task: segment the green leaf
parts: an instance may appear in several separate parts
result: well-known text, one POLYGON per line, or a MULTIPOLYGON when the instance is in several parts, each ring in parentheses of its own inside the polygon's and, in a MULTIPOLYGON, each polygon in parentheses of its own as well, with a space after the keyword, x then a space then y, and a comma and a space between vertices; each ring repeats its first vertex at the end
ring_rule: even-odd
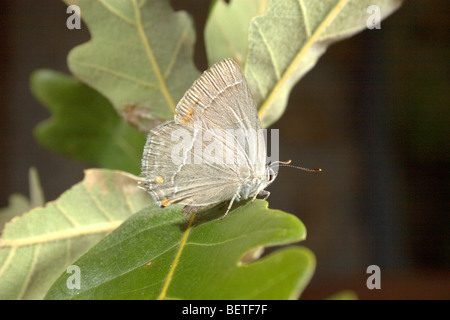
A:
POLYGON ((233 0, 228 4, 223 0, 216 0, 211 10, 205 28, 204 34, 206 51, 209 65, 216 63, 227 57, 235 60, 241 67, 245 67, 245 60, 247 55, 248 41, 248 31, 251 19, 256 16, 264 13, 267 6, 267 0, 254 0, 250 1, 246 0, 233 0))
POLYGON ((49 109, 53 117, 37 125, 34 132, 39 143, 51 150, 74 159, 84 162, 93 163, 104 168, 117 169, 136 174, 140 173, 140 161, 145 140, 145 136, 124 122, 116 113, 108 100, 97 92, 72 77, 50 70, 38 70, 31 75, 31 89, 36 98, 49 109))
POLYGON ((388 16, 400 6, 402 0, 325 0, 321 1, 309 0, 270 0, 265 13, 252 19, 250 23, 248 45, 248 55, 245 67, 245 74, 257 106, 263 127, 268 127, 280 118, 285 109, 291 89, 316 63, 319 58, 330 44, 348 37, 367 28, 366 24, 371 14, 367 12, 367 8, 372 5, 379 6, 382 19, 388 16))
POLYGON ((10 195, 8 200, 9 204, 7 207, 0 209, 0 234, 6 223, 10 221, 15 217, 32 209, 33 208, 43 206, 45 202, 45 198, 39 179, 38 173, 35 167, 31 167, 29 170, 29 184, 30 196, 29 200, 26 196, 19 194, 14 194, 10 195))
MULTIPOLYGON (((192 59, 193 45, 195 41, 195 34, 192 21, 186 12, 173 12, 168 0, 128 0, 130 1, 114 0, 105 1, 80 0, 75 2, 81 8, 81 16, 90 30, 92 37, 90 41, 75 48, 69 54, 68 61, 71 72, 81 80, 97 90, 110 100, 117 111, 126 118, 130 117, 138 117, 138 127, 152 126, 141 122, 146 120, 144 114, 156 121, 163 119, 172 119, 176 104, 199 74, 195 67, 192 59), (128 115, 130 105, 132 110, 139 110, 139 112, 128 115)), ((72 4, 72 0, 65 0, 67 4, 72 4)))
POLYGON ((11 194, 8 199, 8 206, 0 209, 0 234, 6 223, 10 221, 15 217, 31 209, 29 199, 25 196, 21 194, 11 194))
POLYGON ((358 298, 358 297, 355 292, 354 292, 350 290, 345 290, 338 292, 327 298, 327 300, 357 300, 358 298))
POLYGON ((81 289, 67 289, 67 275, 63 274, 51 288, 46 296, 47 299, 296 299, 310 280, 315 266, 315 258, 308 249, 296 246, 279 249, 259 259, 263 247, 288 244, 305 239, 306 231, 303 225, 295 216, 276 210, 268 210, 266 201, 258 200, 254 203, 249 202, 233 209, 224 220, 217 219, 223 215, 224 207, 219 206, 187 217, 180 213, 180 208, 172 206, 162 209, 152 206, 144 209, 129 219, 121 226, 74 263, 81 269, 81 289))
POLYGON ((147 194, 137 188, 137 177, 118 171, 100 170, 88 170, 83 181, 77 184, 63 194, 55 201, 50 202, 43 208, 36 208, 6 224, 0 239, 0 299, 42 299, 51 285, 68 266, 107 234, 118 226, 127 218, 152 202, 147 194))
POLYGON ((43 206, 45 203, 45 198, 43 190, 40 181, 37 169, 33 167, 32 166, 29 170, 29 179, 30 201, 30 209, 43 206))

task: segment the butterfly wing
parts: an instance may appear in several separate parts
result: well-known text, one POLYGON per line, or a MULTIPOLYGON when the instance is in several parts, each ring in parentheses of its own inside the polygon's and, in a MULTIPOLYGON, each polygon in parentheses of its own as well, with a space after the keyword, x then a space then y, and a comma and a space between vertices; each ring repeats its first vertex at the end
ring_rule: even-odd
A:
POLYGON ((265 168, 266 147, 263 134, 260 128, 260 122, 252 96, 244 75, 237 63, 227 58, 214 65, 201 76, 186 93, 177 106, 175 119, 176 123, 191 125, 195 123, 201 123, 203 131, 213 128, 221 128, 223 137, 231 132, 236 136, 236 151, 243 157, 247 158, 247 165, 251 167, 260 173, 264 172, 265 168))
POLYGON ((266 152, 264 138, 260 130, 260 123, 252 97, 242 72, 237 64, 230 59, 225 59, 204 72, 178 103, 174 121, 166 122, 150 132, 146 144, 142 161, 142 172, 146 179, 145 187, 159 205, 165 206, 171 203, 178 203, 193 206, 204 206, 231 199, 241 188, 242 180, 254 174, 265 160, 266 152), (235 137, 236 130, 244 133, 239 138, 235 137), (218 152, 223 155, 218 157, 218 152))
POLYGON ((166 206, 173 203, 195 206, 202 206, 220 202, 230 198, 238 187, 238 183, 235 173, 224 167, 207 161, 200 163, 194 162, 200 162, 193 149, 196 144, 201 142, 192 129, 178 124, 173 121, 169 121, 150 131, 144 150, 144 155, 142 159, 142 174, 145 178, 145 190, 150 193, 157 204, 161 206, 166 206))

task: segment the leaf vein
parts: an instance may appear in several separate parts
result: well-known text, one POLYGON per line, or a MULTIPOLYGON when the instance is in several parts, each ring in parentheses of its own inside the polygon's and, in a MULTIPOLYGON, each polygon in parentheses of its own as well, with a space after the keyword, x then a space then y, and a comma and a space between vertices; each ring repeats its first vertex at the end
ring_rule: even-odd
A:
POLYGON ((23 298, 29 285, 33 272, 34 268, 35 269, 38 258, 38 253, 40 249, 40 245, 38 245, 34 248, 33 249, 33 256, 31 266, 23 285, 20 294, 19 292, 18 300, 24 299, 23 298))
POLYGON ((164 79, 167 79, 170 75, 172 72, 174 64, 175 64, 176 58, 181 50, 182 44, 188 33, 188 29, 186 27, 183 32, 177 44, 171 59, 169 63, 168 67, 164 75, 164 79))
POLYGON ((340 0, 330 11, 324 19, 304 44, 298 53, 291 62, 286 70, 283 75, 275 85, 267 97, 263 102, 260 108, 258 114, 260 119, 262 119, 270 106, 278 94, 281 90, 284 84, 287 83, 290 77, 294 72, 296 68, 302 60, 308 51, 312 46, 319 38, 322 33, 331 22, 339 13, 349 0, 340 0))
POLYGON ((156 86, 146 81, 145 81, 138 79, 132 77, 123 73, 112 70, 107 68, 101 67, 100 66, 88 63, 76 61, 73 61, 74 64, 78 64, 80 66, 88 67, 94 69, 98 71, 104 72, 125 80, 126 80, 139 84, 139 85, 153 89, 159 90, 160 89, 156 86))
POLYGON ((55 204, 55 206, 60 213, 61 211, 62 216, 67 220, 68 220, 70 224, 74 227, 76 227, 80 225, 71 217, 70 216, 62 207, 59 202, 54 202, 55 204))
POLYGON ((103 208, 98 200, 93 194, 86 186, 84 183, 82 184, 85 190, 91 199, 92 199, 96 206, 103 215, 111 222, 113 222, 113 219, 107 211, 103 208))
POLYGON ((129 19, 125 16, 123 15, 108 4, 104 1, 106 0, 99 0, 100 3, 109 11, 120 19, 129 24, 136 27, 136 26, 135 22, 129 19))
POLYGON ((190 233, 192 224, 195 218, 195 214, 192 214, 190 218, 187 226, 180 243, 179 248, 177 252, 168 274, 164 283, 164 285, 160 294, 157 299, 159 300, 163 300, 165 298, 167 290, 171 282, 173 274, 177 266, 179 259, 184 248, 186 244, 187 239, 190 233))
POLYGON ((280 72, 276 63, 273 51, 272 50, 268 43, 268 42, 265 36, 256 20, 255 21, 255 25, 257 26, 258 30, 259 33, 268 52, 271 59, 272 65, 276 75, 278 81, 281 77, 280 72))
POLYGON ((147 37, 144 30, 141 18, 141 14, 138 6, 136 0, 132 0, 133 5, 135 9, 136 21, 137 28, 145 49, 148 58, 154 70, 156 76, 160 85, 160 89, 168 104, 174 114, 175 114, 175 104, 169 92, 163 76, 157 62, 147 37))
MULTIPOLYGON (((142 267, 141 265, 137 265, 134 267, 126 270, 114 276, 109 279, 105 280, 102 281, 97 284, 83 290, 78 291, 78 293, 80 293, 86 291, 91 290, 105 284, 138 268, 142 267)), ((180 242, 177 242, 172 245, 166 249, 155 256, 154 256, 150 258, 152 261, 174 248, 180 244, 180 242)), ((165 280, 162 280, 152 284, 151 286, 144 287, 141 289, 154 286, 164 281, 165 280)), ((133 292, 131 291, 126 291, 129 292, 133 292)))
POLYGON ((14 247, 9 251, 8 256, 3 264, 0 269, 0 278, 1 278, 3 273, 7 270, 16 252, 17 247, 14 247))
POLYGON ((247 70, 254 76, 252 77, 255 81, 257 85, 258 91, 260 92, 261 96, 264 96, 264 91, 261 86, 259 79, 255 74, 252 68, 249 66, 247 70))
POLYGON ((307 17, 306 8, 305 8, 302 0, 298 0, 298 2, 303 19, 304 23, 305 31, 308 38, 311 36, 311 32, 309 24, 307 17))
POLYGON ((80 236, 93 234, 111 231, 120 225, 123 221, 110 221, 112 222, 96 224, 67 230, 67 229, 56 232, 35 236, 13 240, 0 240, 0 247, 11 247, 15 248, 24 246, 50 242, 74 238, 80 236))

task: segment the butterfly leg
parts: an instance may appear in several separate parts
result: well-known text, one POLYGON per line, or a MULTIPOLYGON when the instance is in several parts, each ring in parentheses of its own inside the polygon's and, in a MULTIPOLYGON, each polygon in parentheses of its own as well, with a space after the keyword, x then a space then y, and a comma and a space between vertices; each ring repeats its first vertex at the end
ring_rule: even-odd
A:
POLYGON ((263 194, 264 196, 263 200, 267 200, 270 195, 270 192, 265 190, 263 190, 259 193, 260 195, 263 194))
POLYGON ((222 220, 226 217, 230 210, 235 200, 238 195, 239 194, 235 194, 231 200, 226 212, 225 213, 220 219, 221 220, 222 220))
POLYGON ((266 199, 270 196, 270 192, 265 190, 261 190, 260 192, 256 193, 254 197, 252 198, 251 203, 253 203, 256 199, 257 196, 264 196, 263 200, 268 200, 266 199))

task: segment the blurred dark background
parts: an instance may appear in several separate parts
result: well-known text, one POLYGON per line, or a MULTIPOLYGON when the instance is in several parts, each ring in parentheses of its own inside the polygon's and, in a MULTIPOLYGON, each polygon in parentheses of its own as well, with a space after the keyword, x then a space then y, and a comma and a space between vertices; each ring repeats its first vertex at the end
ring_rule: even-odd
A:
MULTIPOLYGON (((381 29, 366 30, 360 34, 331 46, 316 66, 293 89, 285 115, 272 127, 280 129, 280 160, 292 159, 294 165, 324 169, 322 174, 313 174, 283 167, 271 188, 270 207, 296 214, 307 225, 308 239, 302 243, 316 253, 317 270, 302 299, 323 299, 343 289, 353 290, 360 299, 450 299, 449 202, 449 76, 449 5, 447 1, 405 1, 401 8, 381 24, 381 29), (369 290, 366 286, 368 265, 378 265, 381 270, 381 290, 369 290)), ((36 102, 29 90, 29 73, 40 68, 50 68, 68 73, 66 57, 71 48, 88 40, 90 36, 85 25, 79 30, 67 30, 66 25, 66 6, 60 1, 2 0, 0 4, 1 67, 0 86, 0 208, 7 205, 8 195, 14 192, 28 195, 28 168, 34 166, 38 169, 47 200, 53 200, 83 177, 83 169, 88 167, 48 151, 35 142, 32 132, 35 125, 49 117, 47 110, 36 102)), ((192 14, 198 33, 194 60, 199 70, 207 69, 202 33, 209 5, 209 1, 189 0, 172 1, 173 8, 186 10, 192 14)))

